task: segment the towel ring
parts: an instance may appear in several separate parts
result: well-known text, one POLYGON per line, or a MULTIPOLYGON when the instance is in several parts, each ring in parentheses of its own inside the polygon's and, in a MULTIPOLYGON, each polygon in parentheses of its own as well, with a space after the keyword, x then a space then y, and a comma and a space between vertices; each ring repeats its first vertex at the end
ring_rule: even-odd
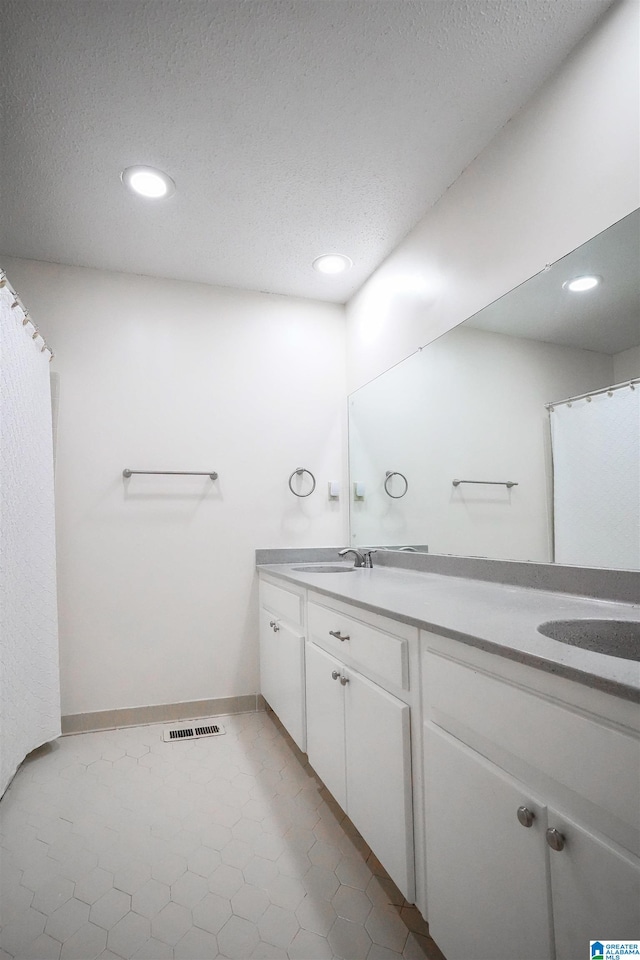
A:
POLYGON ((390 498, 399 499, 405 496, 408 490, 408 482, 405 475, 397 471, 386 471, 384 486, 385 491, 390 498), (393 476, 397 476, 401 477, 405 484, 405 489, 401 494, 397 495, 392 494, 388 487, 388 482, 393 476))
POLYGON ((296 468, 290 476, 288 482, 289 488, 294 495, 298 497, 303 498, 311 495, 315 489, 316 485, 316 479, 312 472, 305 468, 296 468), (293 489, 292 482, 293 477, 297 475, 300 476, 306 472, 311 477, 312 483, 311 490, 307 493, 298 493, 293 489))

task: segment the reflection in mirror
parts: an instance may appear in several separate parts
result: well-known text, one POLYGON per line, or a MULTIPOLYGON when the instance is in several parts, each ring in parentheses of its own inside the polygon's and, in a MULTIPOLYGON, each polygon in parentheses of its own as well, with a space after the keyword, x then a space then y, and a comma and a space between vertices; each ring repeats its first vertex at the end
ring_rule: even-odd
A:
POLYGON ((631 569, 640 569, 640 218, 638 210, 351 395, 349 399, 349 448, 351 491, 358 482, 366 495, 351 500, 351 542, 418 549, 433 553, 631 569), (589 289, 573 291, 570 282, 587 277, 598 278, 589 289))

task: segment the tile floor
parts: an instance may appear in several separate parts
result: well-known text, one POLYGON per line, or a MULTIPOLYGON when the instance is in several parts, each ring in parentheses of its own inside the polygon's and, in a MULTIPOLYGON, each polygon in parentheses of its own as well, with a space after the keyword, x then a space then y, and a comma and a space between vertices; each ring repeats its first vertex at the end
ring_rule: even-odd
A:
POLYGON ((33 753, 22 765, 0 804, 0 960, 118 960, 122 958, 191 960, 263 958, 373 960, 444 960, 417 910, 406 903, 364 842, 270 713, 253 713, 221 718, 227 734, 195 741, 164 743, 159 725, 68 736, 33 753))

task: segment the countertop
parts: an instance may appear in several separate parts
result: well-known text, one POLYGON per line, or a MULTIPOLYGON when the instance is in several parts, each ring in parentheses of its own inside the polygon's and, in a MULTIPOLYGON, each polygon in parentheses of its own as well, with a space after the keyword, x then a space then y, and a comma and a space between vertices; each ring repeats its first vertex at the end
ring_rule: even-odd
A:
POLYGON ((640 605, 593 599, 543 590, 381 566, 370 569, 356 569, 348 573, 313 573, 311 563, 304 572, 293 569, 303 565, 298 563, 258 564, 259 571, 327 596, 538 668, 635 702, 640 702, 640 663, 574 647, 546 637, 537 632, 537 626, 545 621, 568 619, 613 619, 640 622, 640 605))

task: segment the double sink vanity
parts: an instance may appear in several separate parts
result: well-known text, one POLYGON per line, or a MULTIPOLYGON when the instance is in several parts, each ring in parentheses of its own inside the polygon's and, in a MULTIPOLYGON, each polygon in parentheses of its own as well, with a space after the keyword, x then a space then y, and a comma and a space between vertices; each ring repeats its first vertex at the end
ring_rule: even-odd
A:
POLYGON ((600 600, 571 588, 571 573, 545 574, 543 565, 467 562, 463 573, 450 574, 449 560, 379 552, 374 569, 356 568, 332 549, 301 551, 259 551, 261 693, 406 898, 418 905, 447 960, 577 960, 587 955, 590 939, 632 940, 640 937, 640 608, 632 603, 633 581, 621 592, 602 590, 600 600))
POLYGON ((259 551, 261 693, 407 899, 417 904, 447 960, 584 960, 590 942, 640 939, 640 534, 637 410, 640 355, 637 290, 639 210, 632 213, 353 392, 348 399, 349 481, 349 548, 259 551), (585 265, 602 282, 575 297, 571 281, 584 273, 585 265), (357 544, 378 544, 371 568, 369 550, 357 544))

